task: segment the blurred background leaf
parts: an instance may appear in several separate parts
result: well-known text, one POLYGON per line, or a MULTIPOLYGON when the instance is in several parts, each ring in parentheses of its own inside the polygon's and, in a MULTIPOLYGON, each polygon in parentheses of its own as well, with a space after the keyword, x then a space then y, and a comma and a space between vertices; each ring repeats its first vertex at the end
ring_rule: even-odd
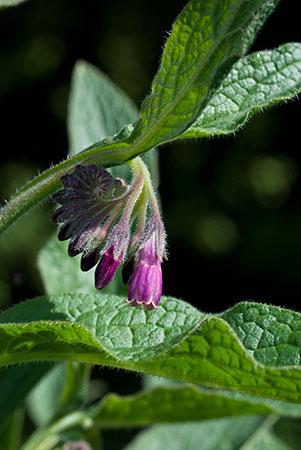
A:
POLYGON ((3 8, 11 6, 15 6, 27 0, 0 0, 0 9, 3 8))
MULTIPOLYGON (((228 418, 216 420, 211 420, 201 423, 187 423, 179 425, 170 424, 166 425, 157 425, 152 427, 145 431, 140 433, 130 445, 126 447, 126 450, 138 450, 148 448, 154 448, 157 450, 187 450, 185 449, 196 450, 202 447, 202 450, 213 450, 217 449, 228 450, 237 450, 241 449, 256 450, 285 450, 294 449, 274 433, 273 425, 277 422, 277 416, 271 416, 265 419, 259 416, 244 416, 237 418, 228 418)), ((297 434, 295 429, 295 433, 292 439, 295 443, 297 434)))

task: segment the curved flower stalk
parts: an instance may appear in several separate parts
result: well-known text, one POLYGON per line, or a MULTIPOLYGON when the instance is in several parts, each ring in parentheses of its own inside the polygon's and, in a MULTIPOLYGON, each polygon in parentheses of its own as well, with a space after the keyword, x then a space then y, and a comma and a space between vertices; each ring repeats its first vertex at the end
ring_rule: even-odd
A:
POLYGON ((75 173, 62 177, 63 189, 54 194, 53 199, 62 205, 54 213, 52 220, 62 224, 58 234, 59 241, 70 239, 68 253, 71 257, 82 253, 81 262, 81 270, 86 271, 97 265, 95 272, 95 288, 102 289, 112 281, 120 264, 124 262, 123 275, 124 284, 129 285, 128 303, 132 306, 138 306, 143 305, 145 309, 152 309, 157 307, 162 293, 162 276, 161 265, 165 251, 165 233, 155 194, 153 190, 149 173, 144 163, 139 157, 129 163, 134 175, 133 181, 129 186, 122 180, 111 176, 106 170, 95 165, 85 166, 76 166, 75 173))

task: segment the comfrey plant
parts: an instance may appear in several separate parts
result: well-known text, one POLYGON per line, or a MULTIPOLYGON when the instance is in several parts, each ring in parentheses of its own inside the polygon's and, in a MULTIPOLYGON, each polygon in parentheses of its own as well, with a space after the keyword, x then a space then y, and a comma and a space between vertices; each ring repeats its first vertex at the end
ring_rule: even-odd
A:
POLYGON ((82 253, 81 262, 81 269, 86 272, 97 264, 95 272, 95 287, 100 290, 107 286, 112 280, 120 263, 127 259, 123 269, 123 281, 129 288, 128 303, 132 306, 139 306, 143 304, 145 309, 152 309, 158 306, 162 291, 162 277, 161 264, 165 249, 165 233, 156 198, 152 186, 148 170, 142 160, 138 157, 130 163, 134 174, 134 179, 130 187, 121 180, 113 178, 106 170, 93 165, 85 166, 76 166, 74 174, 62 176, 63 189, 54 194, 53 198, 62 205, 55 213, 52 219, 56 222, 64 222, 58 236, 59 240, 70 239, 68 254, 72 257, 82 253))
MULTIPOLYGON (((20 217, 41 201, 49 198, 57 204, 52 220, 61 227, 39 252, 38 266, 46 291, 44 296, 22 302, 0 314, 0 423, 0 446, 8 450, 100 449, 103 430, 155 425, 141 433, 127 446, 128 450, 186 448, 192 450, 220 448, 242 449, 293 449, 298 447, 301 410, 300 313, 269 305, 252 302, 242 302, 219 314, 205 314, 182 300, 162 296, 162 262, 166 255, 166 237, 156 194, 155 148, 165 143, 233 133, 245 124, 252 114, 276 103, 293 97, 301 91, 301 43, 284 44, 275 49, 246 54, 256 34, 277 4, 278 0, 190 0, 178 16, 166 42, 160 66, 139 113, 124 93, 96 68, 83 61, 77 63, 72 79, 68 123, 70 146, 68 158, 38 175, 18 191, 3 207, 0 214, 0 232, 4 231, 20 217), (106 395, 93 384, 89 394, 89 370, 96 365, 141 373, 149 387, 131 396, 106 395), (30 424, 22 436, 21 415, 29 413, 34 430, 30 424), (148 375, 160 376, 155 382, 148 375), (124 284, 128 287, 128 297, 124 293, 124 284), (172 385, 167 379, 177 380, 172 385)), ((0 0, 2 7, 19 1, 0 0)), ((112 449, 110 439, 104 442, 107 449, 112 449)))

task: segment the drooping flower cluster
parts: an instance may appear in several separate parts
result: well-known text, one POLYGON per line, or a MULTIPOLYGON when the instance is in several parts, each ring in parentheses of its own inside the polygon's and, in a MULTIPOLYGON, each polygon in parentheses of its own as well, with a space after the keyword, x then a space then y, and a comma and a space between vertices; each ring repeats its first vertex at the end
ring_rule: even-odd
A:
POLYGON ((157 307, 162 293, 162 276, 161 265, 165 252, 165 232, 147 168, 139 157, 130 163, 135 178, 130 186, 122 180, 111 176, 106 170, 95 165, 85 166, 77 165, 74 173, 63 176, 61 180, 65 187, 52 196, 55 201, 61 204, 54 214, 52 220, 58 223, 62 223, 58 236, 59 240, 69 240, 68 254, 72 257, 81 253, 81 269, 86 272, 96 265, 95 276, 95 289, 102 289, 112 281, 119 265, 124 262, 122 275, 124 283, 129 286, 129 293, 127 302, 132 306, 138 306, 143 305, 145 309, 152 309, 157 307))

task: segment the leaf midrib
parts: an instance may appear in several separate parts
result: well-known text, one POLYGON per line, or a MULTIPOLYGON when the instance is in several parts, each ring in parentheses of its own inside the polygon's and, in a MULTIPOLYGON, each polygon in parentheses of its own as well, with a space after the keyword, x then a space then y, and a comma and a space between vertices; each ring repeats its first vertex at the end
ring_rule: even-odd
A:
MULTIPOLYGON (((174 101, 160 114, 157 121, 139 138, 134 143, 130 149, 134 151, 138 147, 143 148, 143 144, 151 139, 152 135, 155 135, 157 130, 165 120, 168 116, 178 105, 187 94, 191 88, 194 84, 200 73, 207 64, 216 50, 221 44, 224 40, 226 36, 228 31, 232 24, 244 0, 241 0, 238 5, 235 9, 235 14, 231 15, 226 23, 224 28, 224 32, 220 34, 220 39, 214 40, 214 37, 212 42, 217 43, 211 47, 207 55, 203 58, 203 62, 196 71, 194 75, 183 90, 176 96, 174 101)), ((160 142, 155 144, 156 145, 160 145, 160 142)), ((190 122, 193 123, 195 119, 190 122)), ((214 73, 216 73, 217 68, 214 73)), ((139 121, 142 119, 140 117, 139 121)), ((163 140, 161 143, 165 141, 163 140)))

